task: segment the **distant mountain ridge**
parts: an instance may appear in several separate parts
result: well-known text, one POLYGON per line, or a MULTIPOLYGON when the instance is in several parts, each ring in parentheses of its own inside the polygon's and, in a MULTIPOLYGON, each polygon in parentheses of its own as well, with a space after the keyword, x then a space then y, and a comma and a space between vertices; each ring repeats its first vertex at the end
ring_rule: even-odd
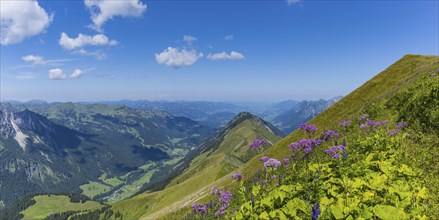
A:
MULTIPOLYGON (((28 109, 14 113, 9 111, 15 107, 0 104, 0 181, 1 191, 0 200, 7 204, 20 196, 29 193, 44 193, 54 192, 81 193, 80 186, 91 181, 101 182, 98 178, 104 174, 110 178, 125 174, 144 165, 151 164, 147 170, 140 172, 136 175, 153 170, 159 171, 162 165, 154 161, 170 160, 176 157, 182 157, 191 147, 199 144, 207 136, 211 134, 212 130, 190 119, 182 117, 176 117, 166 112, 133 110, 126 107, 111 107, 98 105, 88 106, 77 104, 68 103, 56 105, 37 106, 33 109, 45 115, 38 114, 28 109)), ((130 181, 135 181, 136 176, 131 176, 130 181)))

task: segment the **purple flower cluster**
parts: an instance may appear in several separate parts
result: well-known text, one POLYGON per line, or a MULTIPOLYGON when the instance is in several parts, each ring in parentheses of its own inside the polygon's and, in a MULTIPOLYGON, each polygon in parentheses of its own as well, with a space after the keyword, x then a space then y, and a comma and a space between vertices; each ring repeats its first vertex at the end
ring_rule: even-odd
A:
POLYGON ((317 203, 313 205, 312 210, 312 220, 318 220, 318 216, 320 215, 320 208, 319 203, 318 205, 317 203))
POLYGON ((371 120, 368 120, 363 124, 360 125, 360 128, 363 129, 368 127, 371 126, 375 127, 376 124, 375 121, 370 119, 371 120))
POLYGON ((283 160, 284 166, 288 166, 290 163, 290 158, 284 158, 283 160))
POLYGON ((219 201, 221 204, 221 206, 219 210, 215 215, 217 217, 226 214, 225 211, 227 209, 232 198, 232 194, 228 191, 224 191, 226 192, 221 192, 220 196, 219 201))
POLYGON ((327 141, 328 140, 332 139, 333 138, 337 139, 342 135, 333 130, 328 130, 324 132, 324 134, 323 139, 327 141))
POLYGON ((314 133, 318 130, 316 126, 316 125, 313 124, 309 125, 305 124, 301 124, 300 126, 300 130, 301 129, 307 133, 314 133))
POLYGON ((392 129, 394 130, 390 130, 388 133, 388 135, 393 136, 397 135, 399 132, 399 130, 397 129, 392 129))
POLYGON ((262 147, 264 147, 262 146, 269 143, 266 140, 262 139, 257 139, 255 140, 254 140, 250 147, 254 149, 255 150, 257 150, 261 148, 262 147))
POLYGON ((311 153, 313 148, 317 147, 317 146, 321 145, 322 141, 323 140, 307 139, 303 139, 299 141, 292 143, 288 146, 290 149, 292 153, 296 153, 301 149, 303 149, 304 153, 307 154, 311 153))
POLYGON ((345 120, 341 121, 339 125, 342 127, 346 127, 350 125, 351 124, 351 120, 345 120))
MULTIPOLYGON (((431 72, 429 74, 430 77, 435 77, 437 75, 435 73, 431 72)), ((439 69, 438 72, 439 74, 439 69)))
POLYGON ((397 123, 396 127, 399 128, 407 127, 408 126, 408 122, 404 122, 402 121, 398 123, 397 123))
POLYGON ((197 202, 196 202, 190 207, 192 207, 192 211, 196 213, 205 213, 207 210, 208 209, 206 205, 203 205, 197 202))
POLYGON ((374 127, 378 127, 386 125, 391 121, 388 120, 383 120, 385 121, 376 122, 374 125, 374 127))
POLYGON ((362 114, 364 115, 360 116, 359 120, 362 121, 366 120, 369 116, 368 114, 362 114))
POLYGON ((264 167, 267 168, 272 167, 276 168, 280 166, 281 164, 281 162, 276 159, 272 158, 268 159, 268 160, 264 162, 264 167))
POLYGON ((346 151, 346 147, 344 145, 341 145, 337 146, 333 146, 330 148, 324 151, 325 153, 330 154, 333 158, 338 159, 340 158, 340 154, 339 153, 344 151, 345 149, 346 151))
POLYGON ((242 177, 243 176, 239 173, 234 174, 232 175, 232 179, 238 179, 236 180, 241 181, 242 177))
POLYGON ((261 160, 259 161, 265 162, 269 160, 270 158, 268 156, 264 156, 258 159, 261 160))

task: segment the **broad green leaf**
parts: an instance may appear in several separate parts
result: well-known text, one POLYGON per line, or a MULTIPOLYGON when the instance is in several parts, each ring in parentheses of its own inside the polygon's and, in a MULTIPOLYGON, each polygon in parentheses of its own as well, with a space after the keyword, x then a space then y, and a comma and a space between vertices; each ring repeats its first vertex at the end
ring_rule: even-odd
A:
POLYGON ((427 190, 424 186, 420 191, 416 193, 416 197, 419 202, 420 199, 424 199, 426 198, 426 194, 427 190))
POLYGON ((259 216, 259 219, 269 219, 269 216, 267 212, 266 211, 262 212, 259 216))
POLYGON ((384 205, 376 205, 373 210, 374 214, 380 218, 383 219, 405 219, 406 217, 404 211, 392 206, 384 205))
POLYGON ((369 207, 365 205, 364 204, 361 210, 361 218, 368 219, 373 217, 372 209, 369 207))
POLYGON ((345 217, 345 215, 343 213, 343 207, 339 204, 334 204, 330 206, 330 209, 333 216, 337 219, 341 219, 345 217))

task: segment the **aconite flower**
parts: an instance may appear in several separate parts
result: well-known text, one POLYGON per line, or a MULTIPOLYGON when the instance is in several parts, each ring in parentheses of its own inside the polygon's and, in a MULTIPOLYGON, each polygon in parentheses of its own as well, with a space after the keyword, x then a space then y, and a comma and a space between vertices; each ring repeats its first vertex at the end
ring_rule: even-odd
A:
POLYGON ((313 205, 312 210, 312 220, 318 220, 318 216, 320 215, 320 207, 318 203, 317 203, 313 205))

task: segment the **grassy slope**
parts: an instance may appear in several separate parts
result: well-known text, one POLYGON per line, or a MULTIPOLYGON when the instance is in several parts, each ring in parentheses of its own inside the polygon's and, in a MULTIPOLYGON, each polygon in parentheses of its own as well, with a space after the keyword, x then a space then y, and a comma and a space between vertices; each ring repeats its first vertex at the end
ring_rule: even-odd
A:
POLYGON ((155 218, 163 214, 170 208, 175 210, 180 207, 185 206, 200 196, 196 192, 203 188, 206 191, 211 188, 209 184, 229 173, 254 156, 254 152, 249 150, 249 146, 254 139, 259 138, 264 138, 273 143, 277 142, 280 138, 273 134, 264 126, 258 126, 254 120, 248 119, 231 129, 219 147, 215 150, 206 152, 195 158, 189 167, 180 175, 173 180, 164 190, 152 193, 146 193, 124 201, 113 206, 114 211, 119 211, 123 214, 124 218, 130 219, 135 218, 155 218))
MULTIPOLYGON (((312 119, 309 123, 314 124, 321 130, 325 130, 337 126, 339 122, 359 114, 371 105, 372 103, 377 102, 385 98, 389 98, 397 92, 401 91, 410 83, 418 79, 422 74, 426 74, 435 66, 439 66, 439 56, 434 56, 407 55, 380 73, 322 113, 312 119)), ((262 155, 264 155, 281 159, 292 154, 287 145, 304 137, 303 133, 297 130, 292 133, 274 145, 262 155)), ((238 170, 245 176, 250 176, 262 168, 262 164, 258 159, 260 156, 255 157, 238 170)), ((213 185, 220 186, 231 187, 232 182, 228 175, 214 182, 213 185)), ((196 192, 196 195, 203 195, 207 195, 208 189, 202 189, 196 192)), ((198 199, 203 199, 199 196, 198 199)))
POLYGON ((24 219, 44 219, 49 215, 53 213, 58 213, 68 211, 92 210, 98 209, 103 206, 96 202, 92 201, 88 201, 84 203, 71 203, 69 197, 65 196, 56 196, 54 195, 50 196, 44 195, 42 196, 36 196, 35 198, 36 204, 28 208, 22 212, 24 219))

